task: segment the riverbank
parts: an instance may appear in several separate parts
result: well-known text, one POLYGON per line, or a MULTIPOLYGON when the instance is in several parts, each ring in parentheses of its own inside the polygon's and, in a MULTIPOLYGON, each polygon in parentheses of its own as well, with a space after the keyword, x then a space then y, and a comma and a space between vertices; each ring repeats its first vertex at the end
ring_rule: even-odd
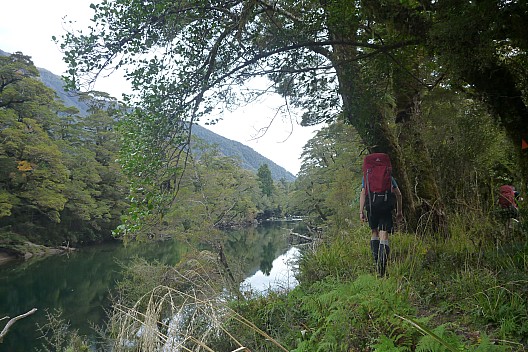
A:
POLYGON ((40 245, 35 244, 30 242, 26 242, 23 246, 27 249, 22 251, 16 250, 15 251, 9 248, 0 247, 0 265, 2 265, 12 261, 22 259, 27 260, 37 256, 42 257, 44 256, 61 254, 77 250, 76 248, 66 247, 48 247, 40 245))
MULTIPOLYGON (((198 250, 184 241, 148 241, 141 243, 129 243, 125 246, 117 241, 82 248, 70 255, 56 255, 44 257, 35 257, 28 261, 18 260, 0 268, 0 316, 16 316, 35 307, 40 309, 34 316, 19 323, 10 332, 1 346, 0 350, 31 351, 37 348, 43 349, 44 340, 35 326, 47 324, 46 309, 52 312, 60 308, 71 330, 85 337, 87 341, 92 341, 101 335, 91 327, 96 326, 107 326, 108 312, 112 310, 109 292, 116 293, 116 284, 123 281, 123 271, 126 267, 131 272, 145 265, 147 270, 142 278, 155 285, 161 283, 174 284, 175 272, 173 268, 185 258, 196 264, 198 259, 194 254, 207 253, 207 249, 203 247, 198 250), (165 281, 155 280, 163 270, 169 270, 170 276, 165 276, 165 281)), ((271 269, 266 279, 274 284, 288 276, 276 272, 280 265, 284 266, 288 264, 282 256, 288 249, 286 232, 296 224, 272 223, 250 228, 226 232, 223 236, 224 242, 224 252, 227 258, 238 258, 241 262, 229 261, 230 267, 240 274, 240 279, 248 278, 252 285, 256 279, 261 278, 258 272, 266 273, 271 269), (252 279, 253 274, 259 276, 252 279)), ((213 252, 209 257, 213 270, 217 267, 216 256, 213 252)), ((135 292, 141 289, 141 285, 135 284, 129 287, 135 292)), ((66 348, 57 349, 47 345, 48 350, 65 350, 66 348)), ((291 285, 294 279, 290 276, 287 282, 291 285)), ((200 282, 199 277, 194 276, 196 284, 200 282)), ((213 284, 221 285, 222 281, 217 281, 213 284)), ((259 281, 264 286, 269 286, 259 281)), ((82 349, 71 349, 77 351, 82 349)))
POLYGON ((54 255, 74 251, 77 249, 75 248, 67 246, 60 246, 50 247, 34 243, 17 234, 3 232, 0 236, 0 266, 14 260, 18 260, 22 259, 27 260, 36 256, 41 257, 49 255, 54 255))

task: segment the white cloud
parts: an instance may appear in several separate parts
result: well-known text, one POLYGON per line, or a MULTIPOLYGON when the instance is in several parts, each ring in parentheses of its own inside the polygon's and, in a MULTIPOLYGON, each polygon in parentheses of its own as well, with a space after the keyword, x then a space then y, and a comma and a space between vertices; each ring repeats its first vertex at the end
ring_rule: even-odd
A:
POLYGON ((2 10, 0 14, 0 48, 5 51, 10 52, 20 51, 27 55, 32 56, 34 62, 37 67, 45 68, 56 74, 61 74, 65 71, 66 67, 61 58, 60 48, 52 40, 53 35, 59 37, 64 33, 63 18, 67 15, 67 19, 77 20, 80 25, 87 25, 92 10, 89 8, 90 0, 52 0, 48 1, 30 0, 19 0, 15 1, 4 1, 1 6, 2 10))

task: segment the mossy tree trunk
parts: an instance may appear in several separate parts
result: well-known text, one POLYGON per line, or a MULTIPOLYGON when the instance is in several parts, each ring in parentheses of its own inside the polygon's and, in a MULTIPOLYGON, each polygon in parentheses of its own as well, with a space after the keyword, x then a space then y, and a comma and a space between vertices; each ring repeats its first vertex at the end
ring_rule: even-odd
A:
POLYGON ((435 168, 421 131, 421 100, 418 92, 414 96, 403 99, 401 98, 397 100, 397 104, 400 108, 397 115, 397 119, 401 125, 402 132, 398 136, 400 146, 404 150, 406 175, 409 179, 408 186, 410 186, 411 196, 414 200, 415 212, 418 216, 416 226, 420 228, 424 227, 431 229, 436 233, 447 234, 447 222, 444 203, 439 190, 435 168))
MULTIPOLYGON (((343 103, 343 120, 355 127, 370 152, 374 151, 387 153, 391 158, 394 173, 403 196, 405 218, 410 230, 416 229, 419 223, 419 219, 427 218, 433 220, 425 224, 432 227, 433 231, 444 231, 446 222, 440 195, 430 157, 421 136, 417 122, 420 116, 419 109, 415 109, 417 94, 400 95, 395 97, 396 103, 394 109, 387 109, 377 96, 375 90, 363 78, 360 64, 357 59, 359 50, 354 46, 340 45, 334 45, 333 63, 338 77, 340 93, 343 103), (394 125, 398 112, 406 109, 410 117, 403 125, 400 140, 413 146, 410 153, 406 155, 394 133, 394 125)), ((356 30, 345 31, 341 29, 334 32, 334 36, 344 42, 349 41, 355 36, 356 30)), ((392 90, 396 92, 401 90, 410 91, 405 82, 394 79, 392 90)), ((389 66, 386 71, 391 71, 389 66)))

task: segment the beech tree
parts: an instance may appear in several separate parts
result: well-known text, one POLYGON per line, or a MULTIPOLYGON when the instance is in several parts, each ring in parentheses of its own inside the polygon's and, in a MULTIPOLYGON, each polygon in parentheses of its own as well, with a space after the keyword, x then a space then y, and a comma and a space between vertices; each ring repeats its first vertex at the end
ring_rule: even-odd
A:
MULTIPOLYGON (((374 96, 364 89, 367 80, 362 81, 360 60, 389 52, 410 44, 407 40, 386 45, 381 41, 372 40, 372 33, 364 30, 363 20, 355 4, 347 1, 322 2, 312 1, 284 1, 272 3, 265 1, 205 1, 173 2, 117 1, 94 4, 94 25, 87 34, 80 32, 67 33, 61 40, 68 66, 70 87, 88 87, 106 69, 124 68, 136 91, 139 103, 133 124, 134 136, 129 154, 138 156, 126 164, 149 175, 146 179, 160 179, 161 165, 173 165, 181 155, 172 151, 185 145, 186 122, 193 122, 212 116, 213 123, 217 113, 254 100, 270 92, 278 93, 285 97, 284 106, 294 105, 304 110, 303 123, 308 124, 334 120, 341 116, 356 127, 366 144, 379 146, 391 154, 403 172, 395 138, 387 127, 374 96), (258 89, 247 88, 253 77, 268 77, 269 86, 258 89)), ((176 173, 182 170, 173 168, 176 173)))
MULTIPOLYGON (((498 120, 512 142, 521 174, 513 176, 522 180, 528 179, 528 155, 521 150, 521 140, 528 138, 528 115, 526 85, 528 74, 526 68, 528 44, 525 27, 528 19, 528 3, 521 1, 504 1, 500 0, 468 1, 449 0, 440 2, 434 1, 364 0, 363 3, 366 14, 372 22, 387 28, 392 32, 413 42, 416 49, 412 52, 417 54, 421 48, 426 49, 431 60, 422 63, 422 67, 433 64, 439 79, 444 81, 442 86, 468 94, 486 103, 491 112, 498 120)), ((409 105, 405 115, 412 113, 413 106, 409 105)))
POLYGON ((257 175, 262 194, 268 196, 266 197, 271 197, 274 191, 274 186, 272 177, 271 172, 268 165, 266 164, 262 164, 259 168, 257 172, 257 175))
POLYGON ((46 131, 46 127, 51 125, 50 121, 54 113, 48 108, 54 100, 54 92, 35 79, 39 75, 30 58, 19 53, 7 57, 0 57, 0 137, 2 141, 0 145, 0 158, 5 169, 0 185, 1 193, 4 199, 9 200, 3 202, 1 213, 5 216, 10 216, 14 212, 31 218, 33 214, 43 215, 54 222, 60 222, 60 213, 63 209, 67 199, 63 196, 64 184, 68 177, 68 171, 62 160, 62 153, 46 131))

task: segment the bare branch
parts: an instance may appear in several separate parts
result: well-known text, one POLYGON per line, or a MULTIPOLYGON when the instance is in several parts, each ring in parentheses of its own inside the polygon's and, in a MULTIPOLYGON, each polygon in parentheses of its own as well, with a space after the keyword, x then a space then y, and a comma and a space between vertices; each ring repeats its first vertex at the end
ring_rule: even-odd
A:
POLYGON ((3 339, 6 335, 11 327, 15 322, 28 316, 31 315, 37 311, 37 308, 33 308, 33 309, 23 314, 17 316, 9 320, 5 326, 0 334, 0 343, 2 343, 3 339))
POLYGON ((261 1, 258 1, 264 8, 270 10, 275 11, 281 14, 287 18, 296 22, 302 22, 302 19, 289 12, 284 9, 280 8, 277 4, 272 4, 267 1, 263 0, 259 0, 261 1))

